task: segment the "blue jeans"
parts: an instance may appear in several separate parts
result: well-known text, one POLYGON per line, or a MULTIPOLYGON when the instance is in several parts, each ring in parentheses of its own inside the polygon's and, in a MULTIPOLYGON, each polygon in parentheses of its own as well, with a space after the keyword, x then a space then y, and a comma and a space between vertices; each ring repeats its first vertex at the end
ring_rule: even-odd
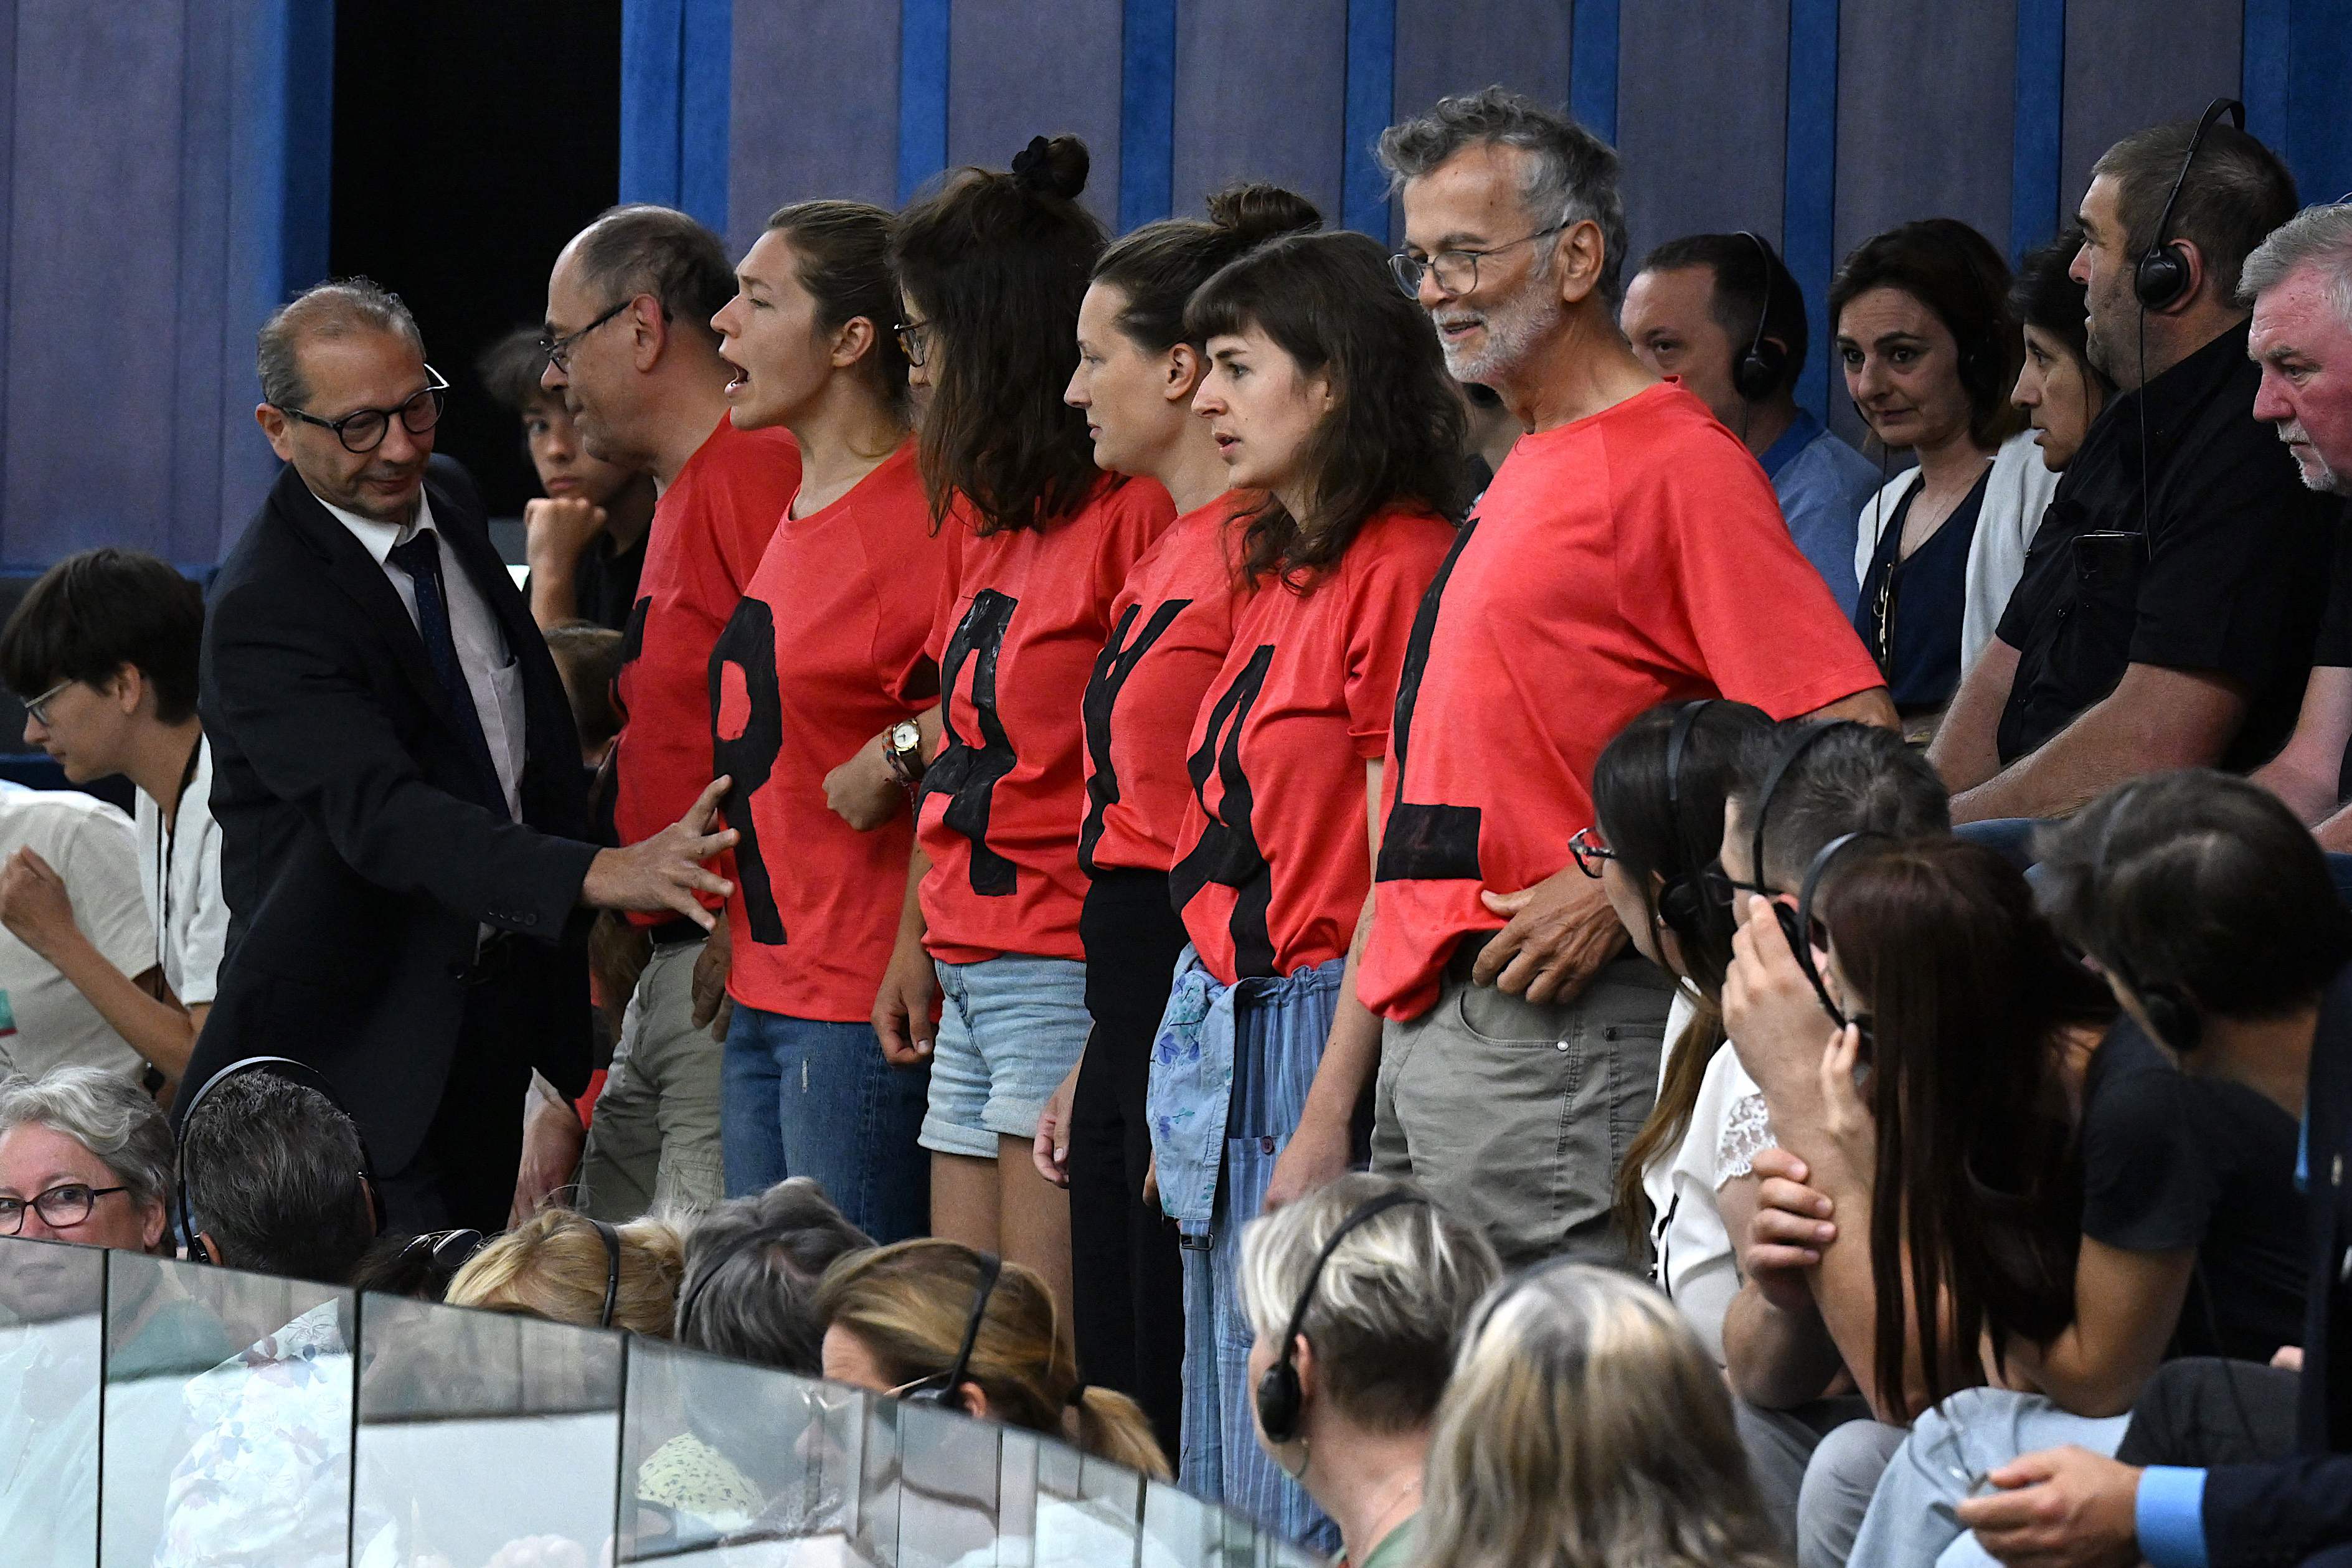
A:
POLYGON ((1906 1442, 1885 1467, 1853 1547, 1850 1562, 1879 1568, 1990 1565, 1992 1560, 1948 1510, 1959 1500, 1991 1489, 1969 1482, 2030 1453, 2074 1444, 2105 1457, 2114 1453, 2129 1422, 2128 1415, 2095 1419, 2070 1415, 2039 1394, 1977 1387, 1956 1394, 1917 1417, 1906 1442))
POLYGON ((723 1068, 722 1144, 728 1197, 755 1194, 787 1177, 808 1176, 818 1182, 848 1219, 881 1245, 927 1233, 929 1161, 915 1142, 927 1101, 928 1072, 888 1066, 871 1025, 802 1019, 737 1005, 726 1044, 723 1068))

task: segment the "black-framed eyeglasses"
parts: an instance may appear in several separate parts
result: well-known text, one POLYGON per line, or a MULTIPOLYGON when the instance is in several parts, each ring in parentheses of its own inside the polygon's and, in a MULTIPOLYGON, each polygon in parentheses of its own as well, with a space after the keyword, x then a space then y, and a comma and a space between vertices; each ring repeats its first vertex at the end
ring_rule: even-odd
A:
POLYGON ((46 1190, 30 1199, 0 1195, 0 1236, 19 1236, 26 1209, 30 1208, 49 1228, 62 1230, 78 1226, 89 1219, 99 1197, 128 1192, 127 1186, 92 1187, 85 1184, 62 1184, 46 1190))
POLYGON ((1393 279, 1408 297, 1417 297, 1424 275, 1433 271, 1441 289, 1454 296, 1474 292, 1477 286, 1477 267, 1479 260, 1560 232, 1569 226, 1567 219, 1543 229, 1483 250, 1446 249, 1423 258, 1403 251, 1392 254, 1388 259, 1393 279))
POLYGON ((1759 897, 1770 898, 1775 890, 1757 882, 1741 880, 1732 878, 1718 866, 1710 866, 1699 873, 1700 885, 1706 897, 1718 906, 1727 910, 1734 904, 1737 892, 1745 891, 1759 897))
POLYGON ((900 321, 893 327, 897 341, 909 366, 918 369, 924 367, 928 357, 929 336, 935 323, 929 321, 900 321))
POLYGON ((614 319, 635 303, 637 295, 630 295, 619 300, 583 328, 559 337, 542 335, 539 342, 540 350, 558 370, 568 374, 571 358, 578 344, 593 332, 614 319))
POLYGON ((395 408, 363 408, 332 420, 282 405, 274 405, 287 417, 331 430, 345 448, 355 455, 365 455, 379 447, 388 433, 392 420, 396 416, 410 434, 422 434, 433 428, 443 412, 445 395, 449 384, 427 364, 428 384, 395 408))
POLYGON ((45 728, 49 727, 50 721, 47 708, 54 699, 76 682, 74 678, 67 678, 37 697, 23 700, 22 704, 28 716, 45 728))
POLYGON ((1589 826, 1578 831, 1570 840, 1570 849, 1579 868, 1586 878, 1597 879, 1602 877, 1605 863, 1618 858, 1617 853, 1601 841, 1596 827, 1589 826))

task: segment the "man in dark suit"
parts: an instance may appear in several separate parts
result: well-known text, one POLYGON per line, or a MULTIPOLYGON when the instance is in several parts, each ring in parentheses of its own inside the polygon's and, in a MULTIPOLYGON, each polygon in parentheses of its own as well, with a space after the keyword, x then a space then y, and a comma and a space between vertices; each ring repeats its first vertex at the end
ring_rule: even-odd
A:
POLYGON ((556 670, 467 489, 426 474, 443 390, 406 307, 370 281, 321 284, 275 313, 259 335, 260 426, 287 468, 215 580, 205 628, 198 701, 215 752, 213 807, 223 832, 222 882, 232 921, 219 992, 181 1100, 233 1059, 269 1052, 308 1062, 335 1083, 368 1140, 394 1229, 503 1226, 515 1189, 525 1089, 534 1066, 566 1094, 585 1087, 589 996, 580 942, 584 907, 668 911, 709 923, 694 893, 729 889, 701 864, 734 843, 733 832, 705 832, 726 781, 716 781, 684 818, 640 845, 612 850, 583 841, 587 815, 574 731, 556 670))
POLYGON ((2084 810, 2044 858, 2042 869, 2063 934, 2100 962, 2125 1008, 2193 1075, 2241 1082, 2302 1120, 2309 1273, 2303 1343, 2281 1354, 2301 1378, 2268 1368, 2208 1361, 2168 1363, 2143 1394, 2120 1454, 2166 1462, 2129 1463, 2071 1447, 2027 1456, 1990 1474, 1995 1494, 1960 1502, 1958 1514, 1985 1550, 2003 1563, 2066 1568, 2149 1563, 2154 1568, 2346 1568, 2352 1563, 2352 922, 2316 845, 2284 804, 2250 782, 2210 772, 2180 772, 2126 784, 2084 810), (2305 999, 2288 1009, 2247 1006, 2247 999, 2282 986, 2305 999), (2285 1405, 2296 1407, 2292 1454, 2277 1439, 2285 1405))

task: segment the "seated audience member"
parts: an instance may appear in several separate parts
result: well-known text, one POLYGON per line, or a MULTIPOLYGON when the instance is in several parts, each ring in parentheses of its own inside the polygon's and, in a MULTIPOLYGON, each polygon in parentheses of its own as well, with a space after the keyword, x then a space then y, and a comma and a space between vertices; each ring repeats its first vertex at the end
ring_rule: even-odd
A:
POLYGON ((534 621, 547 630, 576 619, 615 630, 624 628, 635 604, 656 493, 651 474, 591 456, 562 396, 541 384, 550 357, 539 328, 523 327, 500 339, 478 362, 478 373, 495 402, 520 416, 526 448, 545 496, 526 501, 523 513, 528 600, 534 621))
POLYGON ((2058 918, 2068 936, 2098 961, 2121 1005, 2202 1094, 2227 1083, 2259 1093, 2284 1116, 2300 1118, 2312 1199, 2305 1245, 2309 1304, 2301 1336, 2300 1428, 2294 1456, 2281 1456, 2257 1440, 2294 1381, 2259 1368, 2186 1361, 2158 1375, 2125 1443, 2126 1464, 2071 1447, 2033 1454, 1991 1471, 1996 1494, 1960 1501, 1957 1511, 1981 1548, 2003 1563, 2339 1563, 2352 1546, 2352 1379, 2340 1363, 2352 1292, 2344 1264, 2352 1233, 2352 1201, 2341 1178, 2352 1142, 2352 929, 2319 853, 2282 805, 2250 784, 2197 771, 2134 783, 2112 792, 2073 822, 2047 851, 2058 918))
POLYGON ((1843 614, 1853 616, 1858 589, 1853 562, 1858 518, 1885 475, 1795 402, 1795 388, 1809 354, 1803 292, 1779 257, 1760 237, 1744 232, 1693 235, 1658 247, 1645 257, 1626 289, 1620 321, 1636 356, 1657 375, 1678 377, 1753 453, 1772 485, 1791 538, 1820 574, 1843 614))
POLYGON ((847 1221, 812 1178, 786 1179, 760 1193, 731 1200, 698 1216, 687 1233, 675 1337, 682 1345, 811 1377, 821 1375, 824 1326, 814 1307, 816 1289, 827 1269, 841 1258, 872 1247, 872 1240, 847 1221))
POLYGON ((678 1229, 664 1219, 648 1217, 614 1226, 562 1208, 547 1208, 492 1241, 473 1256, 451 1280, 445 1299, 449 1305, 516 1312, 575 1325, 619 1329, 666 1341, 672 1335, 684 1255, 678 1229))
POLYGON ((1785 1562, 1749 1474, 1720 1374, 1694 1333, 1660 1294, 1614 1271, 1562 1260, 1499 1284, 1475 1315, 1439 1409, 1412 1561, 1425 1568, 1773 1568, 1785 1562))
POLYGON ((168 1230, 167 1207, 173 1189, 173 1142, 165 1117, 152 1098, 117 1075, 90 1068, 66 1067, 38 1076, 14 1075, 0 1080, 0 1235, 151 1253, 158 1251, 168 1230))
POLYGON ((1421 1503, 1430 1435, 1462 1330, 1501 1271, 1493 1248, 1477 1230, 1444 1213, 1410 1185, 1370 1174, 1349 1174, 1247 1226, 1242 1244, 1241 1291, 1255 1340, 1251 1354, 1258 1440, 1339 1526, 1345 1562, 1358 1568, 1399 1568, 1414 1560, 1413 1523, 1421 1503))
MULTIPOLYGON (((164 1114, 149 1095, 119 1075, 90 1068, 60 1068, 37 1079, 18 1075, 0 1079, 0 1237, 152 1253, 165 1246, 173 1152, 164 1114)), ((19 1425, 25 1446, 0 1472, 0 1539, 10 1564, 87 1563, 97 1526, 100 1405, 94 1361, 35 1352, 28 1364, 13 1353, 0 1386, 0 1406, 57 1412, 52 1420, 19 1425)), ((179 1420, 179 1383, 188 1368, 215 1363, 234 1351, 215 1317, 161 1270, 117 1270, 109 1283, 106 1419, 163 1425, 179 1420)), ((46 1249, 0 1244, 0 1306, 9 1322, 46 1322, 89 1309, 79 1297, 81 1276, 54 1265, 46 1249)))
POLYGON ((1999 253, 1974 228, 1946 217, 1898 226, 1866 241, 1846 258, 1831 288, 1829 302, 1848 394, 1880 444, 1913 452, 1917 464, 1885 485, 1861 513, 1853 564, 1861 589, 1853 623, 1885 673, 1908 733, 1928 733, 1963 676, 1990 639, 2054 487, 2009 399, 2023 353, 2007 302, 2011 276, 1999 253))
MULTIPOLYGON (((2305 488, 2334 496, 2352 495, 2352 301, 2344 297, 2343 279, 2352 262, 2352 203, 2309 207, 2265 238, 2244 265, 2239 298, 2252 307, 2248 349, 2261 368, 2253 416, 2271 424, 2295 458, 2305 488)), ((2352 531, 2339 522, 2329 596, 2294 735, 2277 756, 2251 776, 2283 799, 2309 825, 2326 851, 2352 852, 2352 531)))
POLYGON ((583 766, 593 774, 603 763, 620 729, 620 721, 610 693, 623 662, 625 640, 621 632, 583 620, 562 622, 544 628, 546 640, 563 684, 579 734, 583 766))
POLYGON ((2114 384, 2088 357, 2085 288, 2071 275, 2083 241, 2080 230, 2071 229, 2026 256, 2020 265, 2009 296, 2010 311, 2020 322, 2025 356, 2009 397, 2024 412, 2032 444, 2040 448, 2042 463, 2053 473, 2063 472, 2081 447, 2090 428, 2115 393, 2114 384))
MULTIPOLYGON (((210 809, 211 760, 194 703, 204 608, 200 588, 166 563, 140 552, 101 547, 62 560, 32 586, 0 636, 0 677, 18 692, 41 694, 27 702, 26 740, 47 752, 77 784, 121 773, 135 784, 138 870, 157 969, 120 963, 110 922, 127 901, 112 880, 62 875, 28 845, 0 877, 0 922, 61 973, 117 1036, 169 1079, 180 1078, 214 998, 229 920, 220 886, 219 832, 210 809)), ((110 832, 104 868, 118 863, 110 832)))
MULTIPOLYGON (((231 1563, 321 1564, 341 1561, 350 1526, 350 1433, 353 1413, 352 1337, 342 1300, 331 1298, 189 1384, 184 1398, 195 1441, 172 1469, 155 1568, 231 1563)), ((260 1064, 211 1079, 190 1106, 182 1127, 183 1205, 191 1226, 190 1254, 234 1268, 329 1284, 346 1284, 377 1237, 376 1206, 364 1145, 352 1119, 294 1064, 260 1064)))
MULTIPOLYGON (((1823 847, 1844 834, 1870 831, 1905 840, 1939 837, 1949 830, 1944 789, 1920 754, 1889 731, 1843 725, 1789 725, 1748 742, 1740 754, 1725 808, 1717 868, 1702 874, 1702 889, 1727 913, 1741 889, 1796 898, 1806 868, 1823 847)), ((1723 1356, 1738 1400, 1735 1408, 1760 1489, 1785 1539, 1796 1540, 1810 1460, 1824 1440, 1842 1447, 1869 1436, 1869 1405, 1858 1395, 1829 1392, 1840 1363, 1823 1352, 1825 1333, 1801 1275, 1761 1276, 1743 1264, 1741 1282, 1723 1317, 1723 1356)), ((1751 1169, 1724 1181, 1716 1196, 1725 1231, 1741 1247, 1779 1154, 1761 1095, 1739 1061, 1736 1039, 1727 1071, 1748 1091, 1733 1100, 1726 1124, 1739 1131, 1732 1152, 1751 1169)), ((1868 1499, 1868 1482, 1837 1510, 1848 1541, 1868 1499)))
POLYGON ((1746 1170, 1746 1159, 1767 1140, 1761 1100, 1725 1044, 1719 1012, 1721 979, 1732 955, 1730 907, 1709 897, 1701 881, 1719 854, 1725 798, 1743 747, 1773 728, 1761 710, 1719 699, 1654 708, 1635 720, 1602 751, 1593 772, 1594 834, 1571 847, 1580 868, 1602 880, 1636 950, 1675 977, 1678 985, 1656 1104, 1622 1161, 1617 1180, 1617 1211, 1631 1243, 1649 1242, 1653 1279, 1673 1298, 1713 1354, 1720 1360, 1723 1316, 1738 1284, 1731 1242, 1717 1205, 1718 1188, 1746 1170))
POLYGON ((2247 315, 2236 300, 2243 260, 2295 207, 2293 178, 2267 147, 2228 124, 2213 124, 2192 152, 2193 127, 2183 122, 2133 133, 2102 155, 2077 215, 2085 237, 2073 270, 2086 284, 2088 359, 2120 388, 2064 472, 1992 643, 1966 676, 1930 752, 1963 820, 2063 815, 2128 776, 2191 764, 2248 769, 2274 753, 2293 728, 2320 614, 2338 502, 2303 490, 2292 460, 2250 415, 2262 375, 2249 361, 2247 315), (2153 250, 2155 289, 2143 300, 2134 283, 2153 250), (2177 181, 2169 223, 2158 229, 2177 181))
POLYGON ((816 1293, 816 1313, 824 1325, 821 1363, 825 1379, 898 1397, 925 1399, 971 1415, 1068 1440, 1087 1453, 1166 1480, 1171 1473, 1140 1408, 1129 1396, 1081 1383, 1051 1292, 1034 1271, 951 1241, 919 1238, 844 1257, 828 1270, 816 1293))

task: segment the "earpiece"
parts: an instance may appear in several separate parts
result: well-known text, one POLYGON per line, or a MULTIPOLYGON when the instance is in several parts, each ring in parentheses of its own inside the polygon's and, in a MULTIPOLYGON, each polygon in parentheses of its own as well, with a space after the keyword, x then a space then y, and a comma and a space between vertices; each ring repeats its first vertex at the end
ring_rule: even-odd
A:
POLYGON ((1750 343, 1735 359, 1732 369, 1733 390, 1747 403, 1761 402, 1780 389, 1787 363, 1787 350, 1780 343, 1766 338, 1765 332, 1776 281, 1773 251, 1768 243, 1753 232, 1738 231, 1753 243, 1759 251, 1762 278, 1762 298, 1750 343))
POLYGON ((1775 902, 1773 908, 1800 967, 1811 984, 1826 1014, 1841 1027, 1859 1026, 1865 1046, 1873 1040, 1868 1019, 1845 1014, 1835 1003, 1813 957, 1811 937, 1815 899, 1831 866, 1849 848, 1864 843, 1888 847, 1896 842, 1892 836, 1871 829, 1841 835, 1822 847, 1811 861, 1802 882, 1796 909, 1775 902))
POLYGON ((969 1368, 992 1294, 1002 1275, 1002 1259, 993 1253, 978 1252, 975 1296, 956 1358, 947 1372, 925 1382, 937 1384, 933 1387, 919 1387, 904 1395, 905 1400, 961 1411, 960 1389, 967 1380, 969 1368))
POLYGON ((2217 98, 2208 106, 2193 133, 2179 172, 2162 207, 2149 247, 2137 261, 2133 280, 2134 294, 2145 310, 2161 311, 2178 304, 2188 293, 2193 282, 2192 268, 2184 247, 2168 237, 2173 214, 2201 143, 2210 128, 2226 113, 2239 131, 2244 127, 2244 106, 2235 99, 2217 98))
POLYGON ((1409 1204, 1428 1204, 1428 1198, 1412 1192, 1391 1192, 1367 1201, 1347 1215, 1318 1251, 1291 1315, 1276 1361, 1261 1377, 1255 1394, 1255 1408, 1260 1427, 1270 1445, 1283 1445, 1297 1437, 1305 1394, 1293 1360, 1296 1342, 1301 1332, 1323 1270, 1340 1242, 1355 1229, 1388 1210, 1409 1204))

